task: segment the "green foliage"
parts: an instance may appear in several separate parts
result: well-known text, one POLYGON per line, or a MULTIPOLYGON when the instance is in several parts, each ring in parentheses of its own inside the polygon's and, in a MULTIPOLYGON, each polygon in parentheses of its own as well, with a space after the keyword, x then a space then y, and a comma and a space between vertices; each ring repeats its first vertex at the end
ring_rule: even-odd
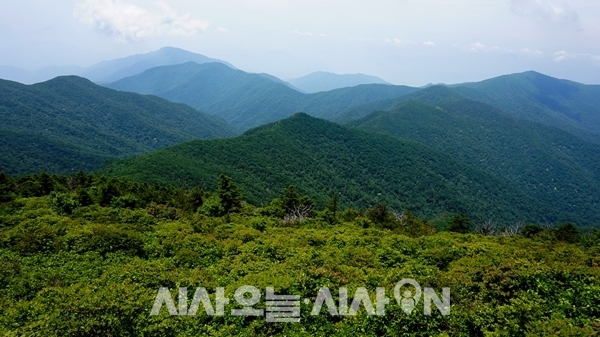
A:
MULTIPOLYGON (((333 214, 329 208, 322 209, 318 216, 291 227, 282 226, 278 216, 254 216, 259 210, 247 205, 241 214, 232 214, 230 221, 189 211, 162 203, 181 193, 191 195, 191 191, 172 190, 166 196, 160 193, 161 187, 118 180, 111 181, 120 194, 105 208, 98 205, 80 206, 71 214, 58 214, 50 207, 51 199, 63 194, 76 200, 77 189, 97 191, 111 179, 85 175, 87 183, 79 185, 71 192, 51 192, 50 196, 21 198, 2 204, 6 211, 0 214, 0 300, 3 310, 0 320, 1 335, 39 335, 50 336, 111 335, 128 336, 151 335, 172 336, 195 335, 232 336, 394 336, 403 335, 426 336, 592 336, 600 332, 600 250, 597 230, 584 234, 579 245, 537 235, 533 237, 435 233, 430 225, 407 210, 400 214, 391 211, 383 204, 376 205, 362 216, 358 210, 340 209, 338 225, 332 227, 322 212, 333 214), (355 316, 309 315, 313 305, 301 303, 301 324, 268 324, 263 317, 240 319, 229 314, 234 307, 233 293, 240 285, 255 285, 264 293, 266 287, 273 286, 278 294, 296 295, 313 300, 320 287, 331 288, 337 302, 337 287, 348 287, 351 299, 357 287, 366 287, 372 295, 377 287, 383 287, 389 300, 385 316, 369 316, 362 310, 355 316), (201 311, 194 317, 171 317, 163 309, 159 316, 149 316, 158 288, 169 287, 175 294, 178 287, 206 287, 211 294, 221 285, 232 302, 226 306, 224 317, 208 317, 201 311), (412 278, 439 293, 442 287, 451 288, 451 316, 424 316, 422 301, 411 315, 405 315, 393 297, 394 285, 403 278, 412 278), (147 206, 132 210, 115 201, 129 194, 147 206), (172 210, 175 216, 163 216, 172 210)), ((54 177, 54 189, 69 190, 69 178, 54 177)), ((220 205, 218 194, 209 194, 199 211, 215 200, 220 205)), ((544 232, 573 234, 567 225, 544 232)))
POLYGON ((558 240, 570 243, 577 243, 580 239, 580 235, 579 230, 572 224, 568 223, 566 224, 562 224, 558 226, 555 230, 555 234, 558 240))
POLYGON ((220 203, 224 214, 227 215, 234 212, 238 212, 241 208, 243 199, 243 195, 241 189, 235 184, 231 178, 225 175, 221 174, 217 192, 219 197, 220 203))
POLYGON ((63 215, 68 215, 72 214, 75 209, 79 206, 79 201, 75 196, 70 193, 52 192, 50 195, 50 199, 49 203, 51 208, 57 213, 63 215))
POLYGON ((374 223, 380 225, 384 227, 391 227, 395 219, 393 217, 388 211, 385 203, 379 203, 372 208, 368 209, 366 213, 366 217, 374 223))
POLYGON ((8 247, 25 256, 40 253, 47 253, 55 251, 59 245, 57 229, 43 223, 35 222, 31 222, 12 229, 7 234, 8 247))
POLYGON ((64 238, 65 249, 72 252, 80 254, 87 252, 96 252, 104 256, 109 253, 123 251, 129 254, 138 255, 143 255, 143 242, 138 234, 129 231, 123 230, 113 226, 101 225, 90 225, 70 231, 64 238))
POLYGON ((81 189, 77 194, 77 200, 79 205, 83 207, 89 206, 95 203, 94 202, 94 201, 89 193, 86 189, 81 189))
POLYGON ((282 194, 279 198, 282 208, 283 214, 288 215, 292 213, 299 207, 306 207, 311 210, 314 205, 314 203, 309 196, 302 196, 298 193, 296 185, 291 185, 284 189, 282 194))
POLYGON ((458 89, 465 96, 493 105, 518 118, 532 121, 558 128, 576 135, 584 139, 598 143, 600 142, 600 116, 598 108, 600 104, 600 91, 597 86, 585 85, 565 80, 556 79, 533 71, 523 73, 503 76, 479 82, 460 85, 458 89))
POLYGON ((454 217, 450 223, 449 228, 448 226, 448 231, 458 233, 468 233, 472 230, 472 226, 471 221, 467 216, 463 214, 459 214, 454 217))
POLYGON ((14 189, 14 184, 11 177, 7 175, 3 172, 0 172, 0 202, 5 202, 13 200, 15 198, 14 189))
POLYGON ((325 206, 327 210, 331 212, 335 218, 336 215, 337 217, 339 198, 338 193, 333 193, 331 197, 327 202, 325 206))
POLYGON ((521 231, 521 234, 526 237, 529 238, 536 237, 534 236, 538 235, 543 232, 543 228, 538 225, 534 224, 526 224, 521 231))
POLYGON ((205 215, 215 217, 223 215, 225 212, 221 203, 221 201, 218 195, 212 195, 207 199, 206 199, 203 205, 200 209, 199 212, 205 215))

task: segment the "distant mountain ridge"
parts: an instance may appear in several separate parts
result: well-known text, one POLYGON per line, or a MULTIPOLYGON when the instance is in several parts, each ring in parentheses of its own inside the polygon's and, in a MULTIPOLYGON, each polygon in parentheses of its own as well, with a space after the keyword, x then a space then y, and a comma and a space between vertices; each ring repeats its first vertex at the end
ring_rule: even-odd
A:
POLYGON ((2 156, 0 170, 12 174, 36 173, 45 170, 49 172, 67 173, 79 170, 93 170, 109 158, 135 155, 172 145, 186 140, 224 137, 236 135, 237 131, 218 118, 204 114, 186 105, 174 103, 157 97, 121 92, 99 86, 84 78, 70 76, 56 78, 50 81, 28 86, 15 82, 0 80, 0 152, 2 156))
POLYGON ((392 85, 379 77, 363 74, 338 74, 327 72, 319 71, 301 77, 288 80, 289 83, 295 87, 307 93, 313 93, 333 90, 342 88, 351 87, 364 84, 383 84, 392 85))
POLYGON ((156 51, 144 54, 140 54, 114 60, 101 62, 87 69, 81 76, 98 83, 104 83, 113 82, 123 78, 135 75, 152 68, 162 66, 175 65, 183 63, 192 62, 200 64, 207 63, 221 63, 233 68, 232 64, 216 59, 210 58, 200 54, 190 52, 182 49, 170 47, 165 47, 156 51))
POLYGON ((160 66, 171 65, 189 62, 201 63, 218 62, 233 67, 232 65, 224 61, 207 57, 203 55, 172 47, 164 47, 155 51, 143 54, 138 54, 122 58, 112 60, 104 61, 88 67, 67 66, 63 67, 52 66, 33 71, 29 71, 13 67, 0 67, 0 78, 14 81, 26 84, 31 84, 43 82, 59 76, 74 75, 86 78, 97 83, 104 83, 116 81, 120 79, 140 73, 148 69, 160 66))
POLYGON ((140 74, 105 85, 117 90, 156 95, 173 101, 187 104, 200 110, 222 118, 235 127, 244 130, 289 117, 297 112, 304 112, 314 116, 327 119, 336 112, 367 103, 397 97, 418 90, 412 87, 375 84, 359 86, 312 94, 304 94, 293 89, 285 84, 274 81, 260 74, 251 74, 216 63, 198 64, 192 62, 178 65, 152 68, 140 74))
POLYGON ((561 129, 579 137, 584 140, 600 144, 600 85, 586 85, 565 80, 560 80, 531 71, 529 72, 507 75, 475 83, 460 84, 449 86, 434 85, 394 98, 374 102, 370 102, 349 108, 334 115, 331 119, 341 123, 361 118, 374 111, 389 110, 401 103, 411 100, 421 100, 420 96, 422 92, 430 92, 426 95, 428 100, 434 99, 430 90, 437 90, 439 103, 444 100, 469 99, 486 103, 518 119, 526 120, 561 129), (447 87, 453 90, 440 90, 447 87))
POLYGON ((556 127, 590 140, 599 138, 590 137, 587 133, 600 134, 600 85, 586 85, 566 80, 557 79, 534 71, 530 71, 522 73, 506 75, 475 83, 467 83, 454 86, 465 97, 484 102, 494 106, 518 118, 556 127))

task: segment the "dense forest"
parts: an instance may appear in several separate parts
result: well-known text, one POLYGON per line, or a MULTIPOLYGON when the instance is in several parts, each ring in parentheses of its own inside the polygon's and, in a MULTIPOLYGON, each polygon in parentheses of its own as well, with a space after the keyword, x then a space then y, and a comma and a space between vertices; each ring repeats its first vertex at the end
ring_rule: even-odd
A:
MULTIPOLYGON (((234 178, 246 190, 249 201, 256 205, 265 205, 284 187, 294 183, 303 193, 314 195, 318 204, 323 205, 328 195, 339 193, 341 203, 346 206, 369 207, 379 202, 385 202, 396 211, 409 209, 420 216, 432 217, 446 213, 463 213, 480 220, 491 220, 507 224, 524 221, 556 223, 559 210, 550 208, 494 175, 468 166, 446 154, 415 142, 403 140, 384 135, 347 128, 303 114, 297 114, 285 120, 251 130, 236 138, 189 142, 141 156, 112 162, 100 169, 100 173, 118 177, 125 177, 139 181, 190 187, 198 185, 204 189, 214 185, 219 174, 224 173, 234 178)), ((588 225, 583 217, 570 219, 588 225)))
POLYGON ((449 89, 442 87, 431 87, 427 95, 421 95, 420 99, 432 105, 410 100, 389 111, 375 112, 361 119, 352 121, 348 125, 386 133, 400 138, 419 142, 451 155, 470 165, 495 175, 517 187, 524 192, 554 209, 559 210, 558 221, 567 221, 580 218, 589 223, 600 223, 600 184, 600 145, 586 142, 566 132, 542 125, 517 119, 484 103, 454 97, 449 89))
MULTIPOLYGON (((16 177, 0 174, 0 305, 0 334, 10 336, 126 336, 149 335, 174 336, 204 335, 211 336, 355 336, 413 336, 595 336, 600 330, 600 231, 582 233, 570 223, 551 228, 534 224, 501 228, 456 215, 447 228, 439 228, 409 212, 393 213, 382 203, 364 210, 340 207, 336 195, 331 195, 323 207, 316 206, 311 195, 303 195, 293 186, 287 186, 265 207, 255 207, 245 202, 244 193, 231 178, 221 175, 209 190, 175 188, 81 173, 69 176, 41 174, 16 177), (264 317, 241 317, 228 314, 238 306, 232 294, 242 285, 252 285, 263 291, 272 286, 278 294, 300 295, 300 323, 267 323, 264 317), (178 287, 205 287, 214 301, 215 288, 224 287, 224 296, 231 298, 223 316, 208 316, 201 307, 195 316, 171 316, 165 306, 157 316, 149 315, 160 287, 168 287, 176 300, 178 287), (340 300, 335 290, 346 286, 351 300, 358 288, 366 288, 375 302, 376 287, 383 287, 390 300, 383 316, 369 316, 362 306, 355 315, 330 315, 324 307, 318 315, 310 315, 318 292, 323 286, 332 289, 335 304, 340 300), (424 301, 418 302, 415 310, 408 315, 392 296, 395 284, 407 277, 439 292, 445 287, 451 290, 450 315, 443 315, 434 307, 431 316, 423 315, 424 301)), ((256 307, 265 309, 266 303, 260 300, 256 307)))
POLYGON ((417 101, 428 104, 438 104, 452 100, 467 99, 490 105, 502 112, 520 120, 530 121, 543 125, 554 127, 568 132, 588 142, 600 143, 600 85, 586 85, 550 77, 533 71, 502 76, 479 82, 458 84, 450 86, 442 85, 435 85, 409 92, 402 96, 370 102, 354 106, 338 112, 329 118, 334 121, 343 123, 364 117, 375 111, 385 111, 393 109, 401 103, 409 101, 417 101))
POLYGON ((176 144, 186 140, 235 136, 239 132, 220 119, 203 113, 185 105, 150 96, 119 92, 99 86, 83 78, 70 76, 57 78, 50 81, 29 86, 14 82, 0 80, 0 150, 1 155, 0 170, 13 174, 39 173, 43 170, 58 173, 72 173, 82 170, 94 170, 109 158, 132 156, 176 144))

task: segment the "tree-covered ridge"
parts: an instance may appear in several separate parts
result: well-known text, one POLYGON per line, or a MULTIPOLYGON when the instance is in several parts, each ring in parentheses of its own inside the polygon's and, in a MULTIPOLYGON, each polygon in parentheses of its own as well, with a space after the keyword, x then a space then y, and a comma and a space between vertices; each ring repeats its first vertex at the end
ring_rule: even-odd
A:
POLYGON ((367 103, 397 97, 416 90, 410 87, 375 84, 341 89, 313 94, 303 94, 282 83, 279 83, 259 74, 250 74, 218 63, 198 64, 192 62, 178 65, 152 68, 138 75, 129 77, 106 85, 112 89, 155 95, 177 102, 181 102, 224 119, 235 127, 245 130, 289 117, 295 113, 302 112, 321 118, 329 118, 339 111, 367 103))
POLYGON ((191 139, 217 138, 236 135, 237 131, 218 118, 204 114, 188 106, 174 103, 156 97, 120 92, 98 86, 85 79, 74 77, 61 77, 50 81, 29 86, 7 81, 0 81, 0 152, 3 158, 0 164, 0 170, 16 174, 31 173, 43 170, 54 172, 72 172, 95 169, 108 158, 136 155, 191 139))
POLYGON ((429 104, 440 104, 447 101, 469 99, 488 104, 516 118, 554 127, 568 132, 586 141, 600 143, 600 85, 587 85, 553 78, 534 72, 526 73, 507 75, 475 83, 458 84, 451 86, 435 85, 397 97, 358 105, 336 113, 330 120, 342 123, 361 118, 366 116, 374 111, 384 111, 391 110, 400 103, 413 100, 429 104))
POLYGON ((350 129, 303 114, 298 114, 285 120, 252 130, 237 138, 203 141, 193 141, 138 157, 113 162, 99 170, 104 174, 156 183, 206 187, 215 185, 215 179, 221 172, 231 176, 245 189, 248 201, 256 205, 261 205, 269 201, 284 187, 294 183, 304 193, 315 196, 317 202, 322 205, 326 196, 339 192, 341 203, 348 206, 362 207, 385 201, 394 210, 410 209, 418 215, 431 216, 446 212, 463 213, 478 219, 488 218, 509 223, 516 221, 555 221, 554 211, 493 175, 472 168, 445 154, 417 143, 379 134, 350 129))
POLYGON ((502 76, 476 83, 462 84, 455 88, 467 97, 487 103, 499 108, 518 118, 532 121, 562 129, 588 140, 600 142, 600 85, 586 85, 570 81, 553 78, 533 71, 522 73, 502 76))
POLYGON ((557 221, 570 221, 577 218, 588 224, 600 224, 600 146, 586 142, 564 131, 534 123, 516 119, 486 104, 450 95, 435 94, 445 90, 451 93, 450 89, 439 87, 438 90, 430 90, 431 95, 424 95, 425 91, 421 92, 420 99, 430 105, 414 101, 404 103, 389 111, 376 112, 348 124, 365 129, 383 132, 404 139, 417 141, 449 154, 472 166, 494 174, 555 210, 558 215, 557 221))
MULTIPOLYGON (((600 332, 600 234, 596 231, 581 235, 572 225, 549 228, 530 226, 521 229, 507 228, 498 235, 491 235, 484 223, 473 228, 488 235, 441 232, 410 213, 391 214, 382 203, 364 212, 336 207, 334 196, 324 209, 312 206, 305 217, 290 220, 284 217, 311 201, 291 186, 282 191, 266 208, 256 208, 245 203, 234 180, 222 175, 212 192, 178 189, 79 173, 68 177, 43 174, 14 178, 0 174, 0 301, 0 331, 1 335, 64 336, 150 335, 171 336, 207 335, 214 336, 519 336, 593 336, 600 332), (235 317, 228 313, 238 306, 233 299, 234 290, 243 285, 252 285, 263 291, 272 286, 278 294, 301 295, 301 323, 266 323, 264 317, 235 317), (195 287, 205 287, 213 297, 216 287, 225 287, 225 296, 231 299, 224 316, 208 317, 202 308, 193 317, 170 316, 164 306, 158 316, 149 315, 160 287, 168 287, 175 296, 178 287, 190 287, 189 304, 195 287), (390 301, 383 316, 368 316, 362 307, 355 316, 330 316, 324 308, 318 316, 310 315, 317 293, 323 286, 331 289, 337 304, 337 288, 347 287, 351 301, 358 287, 367 288, 374 302, 376 287, 383 287, 390 301), (438 291, 447 286, 451 290, 450 315, 442 316, 434 306, 432 316, 423 316, 423 301, 407 316, 392 295, 395 284, 405 277, 438 291), (226 214, 222 205, 237 204, 226 214)), ((456 217, 450 229, 462 232, 464 217, 456 217)), ((264 300, 256 306, 265 309, 264 300)))

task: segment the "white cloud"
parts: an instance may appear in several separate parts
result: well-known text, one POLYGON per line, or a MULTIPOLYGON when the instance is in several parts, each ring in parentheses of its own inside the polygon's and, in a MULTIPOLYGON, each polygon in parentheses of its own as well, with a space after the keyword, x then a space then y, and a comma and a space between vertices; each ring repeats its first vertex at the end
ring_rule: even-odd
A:
MULTIPOLYGON (((519 50, 515 50, 508 48, 497 46, 498 45, 489 46, 479 42, 469 44, 468 51, 474 53, 497 53, 517 55, 521 54, 522 55, 538 56, 542 56, 543 52, 535 49, 527 48, 523 48, 519 50)), ((459 45, 453 45, 456 47, 461 48, 459 45)))
POLYGON ((600 55, 596 55, 587 53, 575 53, 569 52, 562 50, 563 51, 558 51, 554 53, 554 61, 558 62, 565 61, 565 60, 578 58, 589 59, 600 62, 600 55))
POLYGON ((500 47, 495 45, 493 46, 488 46, 479 42, 477 42, 470 45, 469 46, 469 51, 476 53, 500 52, 505 53, 513 53, 513 51, 509 49, 503 48, 500 47))
POLYGON ((563 51, 558 51, 560 52, 555 52, 554 55, 555 56, 554 61, 558 62, 571 58, 576 58, 577 56, 578 55, 567 53, 569 52, 563 51))
POLYGON ((387 38, 383 41, 387 44, 392 44, 396 46, 410 46, 416 44, 416 43, 412 41, 402 40, 398 38, 387 38))
POLYGON ((539 56, 543 55, 543 52, 535 49, 525 48, 521 49, 518 51, 522 54, 525 54, 530 55, 539 56))
POLYGON ((431 41, 427 41, 422 43, 424 44, 422 45, 429 46, 435 46, 435 43, 431 41))
POLYGON ((223 27, 219 26, 217 29, 218 32, 223 33, 227 33, 229 32, 228 29, 227 29, 223 27))
POLYGON ((566 2, 554 0, 511 0, 511 9, 514 13, 531 18, 539 22, 544 22, 554 24, 577 24, 579 20, 578 13, 570 8, 566 2))
POLYGON ((150 38, 168 35, 194 35, 207 30, 210 22, 204 20, 192 19, 189 14, 179 15, 168 5, 163 0, 154 2, 154 10, 150 11, 132 4, 119 0, 87 0, 83 3, 77 4, 74 9, 74 15, 82 22, 92 25, 98 32, 121 41, 138 41, 150 38))

